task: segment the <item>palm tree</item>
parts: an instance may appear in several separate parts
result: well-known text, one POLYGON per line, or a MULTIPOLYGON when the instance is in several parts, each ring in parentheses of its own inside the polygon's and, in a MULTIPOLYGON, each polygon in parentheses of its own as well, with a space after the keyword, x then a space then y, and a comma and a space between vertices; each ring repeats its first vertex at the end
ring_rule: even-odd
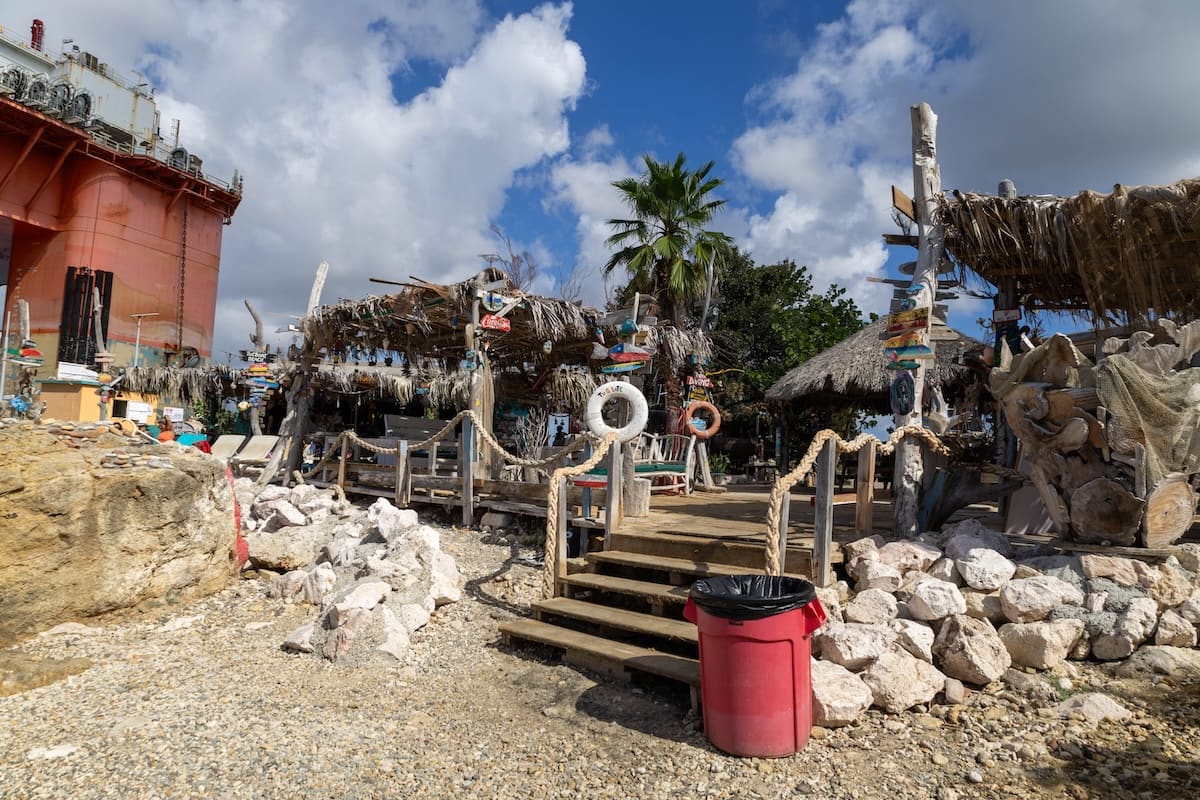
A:
POLYGON ((622 195, 632 214, 633 219, 612 219, 607 222, 617 231, 605 243, 617 249, 603 268, 606 276, 622 265, 631 277, 627 291, 642 291, 652 294, 659 303, 663 316, 682 328, 684 313, 692 302, 704 296, 706 288, 710 288, 726 255, 732 251, 732 240, 725 234, 704 229, 725 201, 710 198, 710 193, 723 184, 722 180, 708 177, 715 163, 711 161, 695 171, 685 169, 685 155, 681 152, 673 163, 657 162, 648 155, 643 156, 646 174, 617 181, 612 184, 622 195))

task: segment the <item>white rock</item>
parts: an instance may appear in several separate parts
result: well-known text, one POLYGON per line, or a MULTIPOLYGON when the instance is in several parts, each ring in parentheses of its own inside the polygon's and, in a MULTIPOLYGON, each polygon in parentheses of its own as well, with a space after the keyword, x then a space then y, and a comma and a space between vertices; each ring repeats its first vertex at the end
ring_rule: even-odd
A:
POLYGON ((932 663, 933 659, 932 647, 935 640, 935 634, 932 628, 925 623, 913 620, 898 619, 892 621, 890 625, 897 635, 896 644, 917 658, 932 663))
POLYGON ((1062 605, 1082 605, 1084 598, 1083 594, 1079 589, 1060 579, 1046 575, 1039 575, 1034 577, 1015 579, 1006 584, 1000 591, 1001 604, 1006 618, 1012 622, 1029 622, 1038 621, 1045 618, 1054 607, 1062 605))
POLYGON ((902 573, 894 567, 875 560, 860 560, 854 572, 857 581, 856 585, 859 592, 869 589, 878 589, 888 592, 894 592, 900 585, 902 573))
POLYGON ((317 560, 327 562, 337 567, 348 566, 352 564, 357 556, 357 550, 353 540, 342 538, 336 538, 324 546, 317 560))
POLYGON ((845 608, 844 613, 846 621, 867 624, 888 622, 896 617, 897 605, 895 597, 881 589, 868 589, 858 593, 845 608))
POLYGON ((55 626, 38 634, 38 638, 45 637, 50 637, 62 635, 83 636, 89 636, 103 633, 103 629, 86 625, 81 623, 71 622, 66 622, 55 626))
POLYGON ((410 633, 406 626, 386 604, 380 604, 373 613, 379 614, 384 641, 377 649, 388 654, 399 660, 402 659, 411 649, 410 633))
POLYGON ((1180 605, 1191 596, 1193 588, 1185 574, 1180 569, 1165 565, 1160 565, 1155 572, 1160 577, 1149 589, 1149 594, 1156 602, 1160 612, 1166 609, 1180 605))
POLYGON ((811 663, 811 679, 813 694, 813 724, 822 727, 839 727, 853 723, 871 705, 873 698, 872 691, 858 676, 841 666, 830 662, 813 659, 811 663))
POLYGON ((900 584, 894 592, 899 600, 907 601, 911 598, 917 587, 926 582, 938 580, 928 573, 917 570, 909 570, 902 578, 900 584))
POLYGON ((429 592, 437 606, 458 602, 461 598, 461 577, 455 559, 447 553, 438 551, 431 567, 431 576, 432 580, 429 592))
POLYGON ((981 619, 986 619, 994 623, 1001 623, 1006 621, 998 591, 984 592, 968 588, 960 589, 967 606, 966 615, 981 619))
POLYGON ((355 586, 338 601, 334 603, 329 612, 330 627, 336 628, 345 623, 354 610, 369 610, 373 608, 389 594, 392 590, 390 585, 383 581, 366 581, 355 586))
POLYGON ((260 531, 248 533, 244 537, 249 549, 251 563, 256 567, 274 570, 294 570, 308 567, 329 539, 328 533, 319 526, 289 528, 284 531, 271 533, 260 531))
POLYGON ((872 704, 891 713, 898 713, 918 704, 931 702, 944 687, 946 676, 932 665, 903 652, 890 651, 884 653, 860 675, 873 694, 872 704))
POLYGON ((1096 693, 1090 693, 1072 696, 1055 707, 1056 713, 1061 717, 1065 718, 1074 713, 1079 713, 1089 720, 1099 722, 1105 720, 1120 721, 1133 717, 1132 713, 1107 695, 1096 693))
POLYGON ((968 586, 984 591, 993 591, 999 589, 1012 578, 1016 570, 1016 564, 995 550, 988 548, 971 548, 963 557, 955 559, 954 564, 968 586))
POLYGON ((937 579, 952 583, 959 587, 963 586, 964 582, 963 578, 952 559, 945 557, 939 559, 929 568, 928 575, 937 579))
POLYGON ((970 617, 962 613, 949 617, 943 622, 933 645, 934 658, 945 674, 972 684, 985 685, 999 678, 1011 665, 1011 658, 1004 644, 990 622, 970 617))
POLYGON ((901 540, 887 543, 878 549, 878 560, 882 563, 895 567, 903 573, 913 569, 923 571, 927 570, 943 554, 938 549, 922 542, 907 540, 901 540))
POLYGON ((307 575, 300 594, 302 601, 306 603, 319 606, 323 605, 327 597, 333 590, 337 581, 337 574, 329 564, 321 563, 307 575))
POLYGON ((844 618, 839 590, 837 586, 832 586, 828 587, 815 587, 817 599, 825 611, 828 622, 834 624, 843 622, 844 618))
POLYGON ((69 756, 78 751, 79 747, 69 744, 61 744, 49 748, 39 747, 32 748, 28 751, 26 756, 27 760, 48 760, 62 758, 69 756))
POLYGON ((244 515, 241 521, 242 530, 245 532, 253 532, 259 527, 260 523, 255 518, 244 515))
POLYGON ((966 702, 968 691, 962 682, 954 678, 946 677, 943 693, 947 704, 954 705, 961 705, 966 702))
POLYGON ((1097 636, 1091 643, 1093 657, 1103 660, 1117 660, 1129 657, 1138 646, 1152 635, 1157 624, 1157 605, 1154 600, 1146 597, 1135 597, 1130 601, 1128 609, 1118 617, 1114 632, 1097 636))
POLYGON ((1108 596, 1108 592, 1090 592, 1085 597, 1084 607, 1091 613, 1098 613, 1103 611, 1108 596))
POLYGON ((289 502, 283 499, 272 501, 264 506, 272 512, 265 519, 262 530, 266 532, 274 532, 286 527, 298 527, 306 525, 308 521, 305 514, 289 502))
POLYGON ((308 576, 307 572, 303 570, 292 570, 272 579, 268 589, 268 597, 286 599, 296 596, 302 590, 304 583, 308 576))
POLYGON ((314 652, 314 647, 311 640, 315 630, 316 622, 308 622, 297 629, 287 636, 282 645, 283 650, 298 652, 309 653, 314 652))
POLYGON ((878 549, 886 542, 879 534, 868 537, 851 542, 842 545, 843 559, 848 574, 854 575, 859 564, 863 561, 873 561, 878 559, 878 549))
POLYGON ((1194 649, 1165 646, 1148 645, 1140 648, 1124 663, 1116 667, 1117 674, 1126 677, 1145 673, 1149 673, 1186 678, 1200 678, 1200 652, 1194 649))
POLYGON ((1185 602, 1176 607, 1176 611, 1186 620, 1190 622, 1194 625, 1200 625, 1200 589, 1196 589, 1185 602))
POLYGON ((881 656, 896 639, 896 633, 889 628, 881 625, 868 625, 857 623, 847 623, 825 627, 819 640, 821 658, 852 670, 860 670, 881 656))
POLYGON ((385 498, 380 498, 367 510, 367 518, 375 527, 381 537, 386 541, 390 542, 419 524, 416 512, 411 509, 398 509, 385 498))
POLYGON ((415 632, 426 625, 431 618, 431 612, 426 606, 416 603, 408 603, 401 606, 398 613, 398 617, 403 624, 405 628, 410 634, 415 632))
POLYGON ((1133 559, 1095 554, 1086 554, 1079 557, 1083 573, 1087 578, 1099 577, 1106 578, 1122 586, 1148 588, 1158 581, 1159 577, 1154 568, 1140 561, 1133 559))
POLYGON ((1084 621, 1077 619, 1062 619, 1062 620, 1025 623, 1009 623, 1000 628, 999 635, 1012 658, 1013 664, 1042 670, 1050 669, 1064 662, 1084 632, 1084 621))
MULTIPOLYGON (((310 484, 298 484, 289 490, 288 494, 286 499, 294 505, 300 507, 307 502, 315 497, 322 496, 322 490, 317 486, 310 484)), ((331 495, 323 495, 325 496, 332 501, 331 495)))
POLYGON ((1196 647, 1197 641, 1197 633, 1196 626, 1175 610, 1169 609, 1162 614, 1159 620, 1154 641, 1156 645, 1161 645, 1188 648, 1196 647))
POLYGON ((942 547, 947 556, 955 560, 965 558, 969 551, 975 549, 991 549, 1006 557, 1012 555, 1011 543, 1003 533, 984 527, 977 519, 968 519, 954 525, 943 528, 943 534, 951 533, 942 547))
POLYGON ((942 619, 949 616, 966 613, 966 602, 956 585, 935 579, 930 579, 917 586, 907 604, 908 611, 915 619, 928 621, 942 619))
POLYGON ((1200 579, 1200 543, 1185 543, 1176 546, 1176 556, 1182 567, 1197 575, 1197 579, 1200 579))

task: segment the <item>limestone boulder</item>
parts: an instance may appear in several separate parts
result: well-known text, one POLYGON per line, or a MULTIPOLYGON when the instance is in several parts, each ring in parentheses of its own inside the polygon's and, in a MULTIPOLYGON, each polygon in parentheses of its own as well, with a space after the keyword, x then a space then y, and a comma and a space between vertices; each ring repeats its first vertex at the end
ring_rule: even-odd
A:
POLYGON ((1160 611, 1180 605, 1191 596, 1193 589, 1190 579, 1181 569, 1166 565, 1160 565, 1156 571, 1159 577, 1149 589, 1149 596, 1155 600, 1160 611))
POLYGON ((985 685, 1001 677, 1012 663, 1009 653, 996 631, 989 622, 960 614, 949 617, 943 622, 933 645, 934 658, 945 674, 971 684, 985 685))
POLYGON ((1084 595, 1080 589, 1060 579, 1047 575, 1040 575, 1035 577, 1011 580, 1000 591, 1001 606, 1007 619, 1012 622, 1030 622, 1042 620, 1058 605, 1073 605, 1082 606, 1084 595))
POLYGON ((917 658, 932 663, 933 659, 932 649, 935 639, 935 634, 933 630, 928 624, 913 620, 897 619, 891 621, 890 625, 897 635, 895 644, 917 658))
POLYGON ((965 614, 980 619, 985 619, 995 624, 1005 622, 1006 618, 1000 600, 999 591, 985 592, 964 587, 961 591, 967 607, 965 614))
POLYGON ((930 567, 928 572, 929 576, 941 580, 952 583, 961 588, 964 584, 964 579, 951 558, 944 557, 939 559, 930 567))
POLYGON ((1111 721, 1122 721, 1133 716, 1132 712, 1108 696, 1100 693, 1089 693, 1072 696, 1053 709, 1061 717, 1065 718, 1077 713, 1082 715, 1092 722, 1111 721))
POLYGON ((878 561, 894 567, 903 573, 912 570, 926 571, 930 566, 942 556, 942 552, 935 547, 923 542, 912 540, 902 540, 887 543, 878 549, 878 561))
POLYGON ((1158 674, 1179 678, 1200 679, 1200 650, 1167 646, 1148 645, 1140 648, 1123 663, 1116 667, 1117 674, 1124 677, 1146 674, 1158 674))
POLYGON ((1131 600, 1128 609, 1122 614, 1118 616, 1115 628, 1112 632, 1095 637, 1092 642, 1092 655, 1100 660, 1113 661, 1125 658, 1132 654, 1137 647, 1152 635, 1157 625, 1157 604, 1151 598, 1139 597, 1131 600))
POLYGON ((873 699, 872 690, 856 675, 844 667, 831 662, 812 659, 811 664, 811 679, 813 695, 813 724, 822 727, 839 727, 854 723, 871 704, 873 699))
POLYGON ((1012 555, 1011 544, 1004 533, 984 527, 978 520, 970 519, 944 529, 943 534, 950 532, 951 534, 945 541, 943 549, 947 557, 956 560, 966 558, 969 552, 976 549, 990 549, 1006 557, 1012 555))
POLYGON ((952 583, 935 579, 928 579, 917 586, 907 604, 908 611, 914 619, 928 621, 939 620, 949 616, 963 614, 966 610, 966 603, 957 586, 952 583))
POLYGON ((870 624, 875 623, 886 623, 895 618, 897 611, 897 603, 895 597, 891 594, 879 589, 868 589, 858 593, 847 605, 844 610, 845 621, 870 624))
POLYGON ((85 446, 71 447, 42 427, 27 425, 0 426, 0 528, 5 540, 0 559, 0 647, 62 622, 83 619, 161 599, 183 602, 221 590, 237 575, 234 496, 221 463, 193 448, 185 450, 173 445, 136 446, 97 427, 85 446), (143 466, 103 466, 117 461, 106 456, 117 449, 153 457, 166 468, 143 466))
POLYGON ((1098 554, 1085 554, 1080 557, 1080 562, 1083 573, 1087 578, 1107 578, 1121 586, 1149 588, 1160 579, 1154 568, 1139 560, 1098 554))
POLYGON ((1187 620, 1179 612, 1169 609, 1162 614, 1159 620, 1154 639, 1155 645, 1161 645, 1188 648, 1196 647, 1197 642, 1197 630, 1195 625, 1187 620))
POLYGON ((861 677, 872 692, 872 704, 890 713, 898 713, 922 703, 930 703, 945 686, 946 676, 934 666, 905 652, 888 651, 884 653, 861 673, 861 677))
POLYGON ((849 574, 853 575, 861 562, 866 561, 873 561, 878 559, 878 550, 885 542, 881 536, 875 535, 847 543, 842 546, 844 564, 849 574))
POLYGON ((856 587, 858 591, 864 591, 870 589, 877 589, 888 592, 894 592, 899 588, 902 578, 902 574, 896 567, 873 560, 859 560, 853 572, 857 582, 856 587))
POLYGON ((1025 623, 1010 623, 1000 627, 999 636, 1015 664, 1042 670, 1050 669, 1065 661, 1072 650, 1084 634, 1085 626, 1083 619, 1062 619, 1062 620, 1025 623))
POLYGON ((955 559, 954 564, 966 585, 985 592, 997 590, 1013 578, 1017 565, 994 549, 977 547, 970 549, 960 558, 955 559))
POLYGON ((821 658, 852 670, 859 670, 876 660, 887 651, 896 637, 896 633, 887 626, 855 623, 845 623, 824 628, 818 640, 821 658))

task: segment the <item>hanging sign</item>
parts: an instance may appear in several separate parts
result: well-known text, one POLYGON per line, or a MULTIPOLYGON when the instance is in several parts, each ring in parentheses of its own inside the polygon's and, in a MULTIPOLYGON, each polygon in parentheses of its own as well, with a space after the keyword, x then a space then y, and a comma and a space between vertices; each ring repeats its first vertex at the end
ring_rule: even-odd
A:
POLYGON ((928 345, 920 344, 913 344, 901 347, 893 348, 887 348, 885 351, 886 355, 893 361, 899 361, 909 359, 925 360, 934 358, 934 352, 928 345))
POLYGON ((485 309, 490 312, 498 312, 509 302, 508 298, 503 295, 493 291, 487 291, 482 298, 482 304, 485 309))
POLYGON ((1016 322, 1020 320, 1021 316, 1021 311, 1018 307, 1013 309, 995 309, 992 314, 992 319, 994 323, 1009 322, 1016 322))
POLYGON ((480 320, 480 327, 485 329, 494 330, 501 332, 508 332, 511 328, 511 322, 507 318, 498 316, 491 314, 485 314, 480 320))
POLYGON ((890 398, 891 409, 894 415, 901 416, 910 414, 914 408, 915 392, 915 385, 911 372, 902 372, 896 376, 891 385, 889 394, 890 398))
POLYGON ((908 331, 891 337, 885 340, 884 345, 885 348, 897 348, 921 344, 925 343, 924 331, 908 331))
POLYGON ((887 333, 894 334, 909 331, 923 330, 928 326, 929 316, 929 308, 923 307, 887 315, 887 333))
POLYGON ((887 369, 894 370, 914 370, 918 369, 920 365, 918 361, 907 359, 902 360, 890 361, 885 365, 887 369))

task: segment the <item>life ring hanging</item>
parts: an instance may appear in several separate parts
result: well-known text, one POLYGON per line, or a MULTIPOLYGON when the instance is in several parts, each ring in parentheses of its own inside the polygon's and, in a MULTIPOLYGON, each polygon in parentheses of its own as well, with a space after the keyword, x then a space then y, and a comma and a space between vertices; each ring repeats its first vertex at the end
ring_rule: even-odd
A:
POLYGON ((683 421, 685 429, 699 440, 707 440, 717 433, 721 424, 721 416, 719 411, 713 404, 706 401, 692 401, 685 411, 683 421), (702 430, 695 427, 693 420, 697 413, 706 411, 712 420, 702 430))
POLYGON ((632 441, 645 429, 648 419, 648 406, 644 395, 630 383, 622 381, 611 381, 601 385, 593 392, 588 401, 585 417, 585 421, 590 431, 601 438, 615 430, 621 443, 632 441), (604 420, 602 414, 603 407, 608 400, 617 397, 624 399, 630 406, 630 419, 626 425, 618 429, 608 425, 604 420))

